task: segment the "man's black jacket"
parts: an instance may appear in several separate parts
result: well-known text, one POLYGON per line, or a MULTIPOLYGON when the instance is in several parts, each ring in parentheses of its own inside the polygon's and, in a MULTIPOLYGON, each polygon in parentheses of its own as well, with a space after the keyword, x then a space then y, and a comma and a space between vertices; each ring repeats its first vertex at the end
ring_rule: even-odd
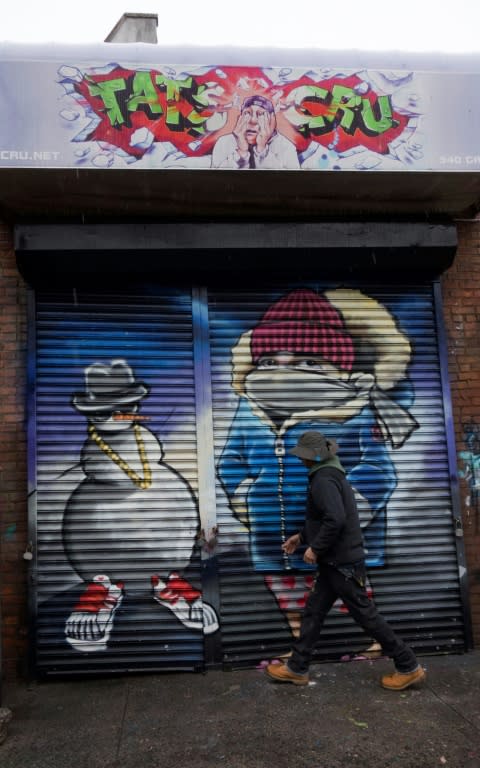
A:
POLYGON ((353 489, 342 471, 332 466, 314 468, 309 477, 305 525, 301 532, 301 541, 311 547, 317 556, 317 562, 339 565, 361 561, 365 556, 362 534, 353 489))

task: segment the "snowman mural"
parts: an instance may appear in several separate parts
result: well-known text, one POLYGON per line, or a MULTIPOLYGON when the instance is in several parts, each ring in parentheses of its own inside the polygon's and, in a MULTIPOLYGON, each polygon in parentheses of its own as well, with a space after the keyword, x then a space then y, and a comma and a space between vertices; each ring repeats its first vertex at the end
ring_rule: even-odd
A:
POLYGON ((87 419, 88 436, 82 448, 80 463, 85 477, 71 494, 65 507, 63 521, 63 540, 66 554, 73 568, 87 586, 66 621, 65 632, 68 643, 77 651, 106 651, 116 612, 126 592, 136 594, 149 589, 153 601, 170 610, 185 627, 209 634, 219 629, 215 610, 202 600, 201 592, 183 578, 182 573, 191 561, 199 528, 198 510, 192 491, 183 477, 163 461, 163 449, 157 437, 141 423, 140 403, 148 394, 147 385, 135 379, 132 369, 125 360, 118 359, 107 363, 94 363, 85 369, 85 392, 74 393, 72 406, 87 419))
MULTIPOLYGON (((385 565, 387 504, 397 484, 395 467, 389 449, 399 449, 418 425, 408 409, 414 398, 407 374, 412 346, 386 307, 356 289, 334 289, 321 294, 308 288, 299 288, 283 296, 268 308, 258 324, 240 336, 232 351, 232 387, 240 398, 218 466, 218 472, 234 513, 248 528, 251 560, 255 570, 263 573, 266 586, 272 592, 294 635, 298 634, 301 614, 314 577, 311 566, 303 563, 303 550, 288 556, 281 548, 284 541, 300 529, 304 517, 305 475, 289 452, 303 432, 316 429, 338 443, 340 456, 356 495, 367 551, 367 564, 370 568, 385 565)), ((379 650, 374 645, 370 650, 374 656, 379 650)), ((345 610, 339 601, 336 609, 345 610)))

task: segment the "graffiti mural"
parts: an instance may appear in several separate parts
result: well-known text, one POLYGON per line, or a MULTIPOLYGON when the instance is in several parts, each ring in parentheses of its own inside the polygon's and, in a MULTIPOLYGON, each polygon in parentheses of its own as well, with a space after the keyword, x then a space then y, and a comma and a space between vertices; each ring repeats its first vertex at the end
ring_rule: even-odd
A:
POLYGON ((37 358, 40 371, 37 382, 36 454, 36 513, 39 580, 38 587, 38 662, 41 669, 59 661, 72 670, 92 665, 92 658, 107 669, 110 662, 135 668, 153 667, 186 668, 203 664, 205 637, 213 637, 219 628, 218 611, 202 598, 207 581, 202 572, 201 534, 196 447, 191 298, 186 292, 165 289, 124 298, 73 290, 60 295, 62 310, 59 316, 55 304, 39 296, 40 315, 45 321, 38 332, 37 358))
POLYGON ((203 167, 241 169, 263 168, 268 169, 326 168, 341 169, 400 168, 423 157, 422 138, 419 129, 420 106, 418 96, 413 93, 413 72, 383 73, 284 68, 226 67, 195 67, 186 69, 170 66, 152 70, 132 70, 114 64, 88 70, 67 66, 59 68, 59 83, 65 90, 60 117, 68 128, 79 126, 71 140, 78 145, 77 161, 105 167, 121 162, 128 165, 140 161, 160 167, 203 167))
MULTIPOLYGON (((298 552, 287 556, 280 546, 303 522, 306 476, 303 467, 289 452, 302 432, 313 428, 338 441, 340 459, 355 490, 367 552, 370 591, 386 596, 386 585, 395 584, 393 601, 403 600, 404 579, 429 582, 429 562, 434 561, 429 593, 444 590, 436 574, 453 523, 445 487, 448 477, 439 368, 433 354, 434 313, 428 289, 378 290, 311 283, 241 291, 208 288, 199 307, 188 291, 148 286, 129 296, 81 291, 38 298, 35 493, 39 668, 60 662, 70 670, 92 665, 92 657, 103 669, 202 666, 207 648, 225 663, 263 659, 284 649, 295 635, 315 573, 298 552), (205 345, 205 307, 208 311, 208 341, 205 345)), ((350 619, 341 603, 336 604, 331 629, 343 654, 354 647, 343 635, 350 619)), ((416 585, 407 602, 424 600, 416 585)), ((475 440, 469 443, 473 457, 478 454, 475 440)))
POLYGON ((478 426, 474 424, 464 425, 464 439, 468 449, 459 453, 459 457, 462 462, 463 466, 459 471, 459 477, 464 478, 468 486, 469 494, 465 500, 468 518, 473 512, 473 522, 476 535, 480 530, 480 430, 478 426))
POLYGON ((201 600, 201 592, 181 577, 191 559, 199 529, 198 508, 187 482, 163 460, 163 449, 157 437, 141 423, 140 403, 149 393, 145 384, 136 380, 133 371, 125 360, 114 360, 109 363, 94 363, 85 370, 85 392, 77 392, 73 398, 73 407, 87 419, 88 435, 81 452, 81 466, 86 478, 75 488, 67 503, 63 521, 63 540, 67 556, 75 571, 87 585, 66 623, 66 639, 78 651, 105 650, 113 624, 114 615, 122 601, 125 589, 140 589, 151 583, 153 600, 172 611, 182 624, 191 629, 211 633, 218 629, 217 617, 212 607, 201 600), (162 508, 158 503, 160 489, 169 487, 170 506, 162 508), (94 548, 86 549, 85 536, 94 539, 94 548))
POLYGON ((395 318, 387 308, 372 297, 354 289, 337 289, 320 292, 307 288, 299 288, 285 294, 269 306, 258 322, 239 336, 231 350, 232 370, 231 381, 238 403, 218 465, 218 473, 234 513, 247 528, 252 566, 264 575, 266 587, 272 592, 293 633, 298 633, 301 611, 313 582, 312 567, 303 561, 303 551, 289 556, 281 550, 282 543, 302 526, 306 477, 289 451, 304 431, 314 429, 336 439, 347 475, 355 490, 367 551, 367 564, 371 569, 386 565, 387 505, 397 486, 397 474, 391 451, 402 447, 419 425, 409 411, 414 399, 413 387, 408 374, 412 353, 410 340, 399 328, 395 318))

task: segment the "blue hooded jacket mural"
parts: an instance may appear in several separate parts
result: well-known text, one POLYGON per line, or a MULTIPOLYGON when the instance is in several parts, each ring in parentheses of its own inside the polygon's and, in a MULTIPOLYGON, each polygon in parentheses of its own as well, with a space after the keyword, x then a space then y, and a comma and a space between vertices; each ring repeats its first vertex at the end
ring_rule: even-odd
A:
POLYGON ((374 299, 354 289, 335 289, 322 294, 304 288, 291 291, 271 306, 256 326, 242 335, 232 350, 232 385, 240 400, 218 466, 218 472, 235 514, 248 528, 252 564, 257 571, 273 573, 313 570, 302 559, 303 552, 289 556, 281 551, 282 542, 300 528, 303 522, 306 481, 305 471, 296 458, 288 453, 303 432, 313 429, 335 439, 339 446, 339 457, 355 490, 367 551, 367 566, 379 566, 385 563, 386 505, 396 486, 396 471, 390 455, 390 447, 399 448, 418 425, 408 411, 414 397, 406 374, 411 355, 411 344, 386 308, 374 299))

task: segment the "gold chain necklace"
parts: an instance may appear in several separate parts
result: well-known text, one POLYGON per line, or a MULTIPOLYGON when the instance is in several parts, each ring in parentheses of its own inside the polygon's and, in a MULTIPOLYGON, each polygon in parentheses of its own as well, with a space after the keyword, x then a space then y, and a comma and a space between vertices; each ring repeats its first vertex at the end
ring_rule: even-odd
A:
POLYGON ((93 440, 99 447, 113 462, 119 466, 138 488, 145 490, 149 488, 152 484, 152 475, 140 429, 138 425, 134 423, 133 427, 140 459, 142 465, 144 477, 140 477, 102 438, 97 432, 93 425, 88 426, 88 431, 93 440))

